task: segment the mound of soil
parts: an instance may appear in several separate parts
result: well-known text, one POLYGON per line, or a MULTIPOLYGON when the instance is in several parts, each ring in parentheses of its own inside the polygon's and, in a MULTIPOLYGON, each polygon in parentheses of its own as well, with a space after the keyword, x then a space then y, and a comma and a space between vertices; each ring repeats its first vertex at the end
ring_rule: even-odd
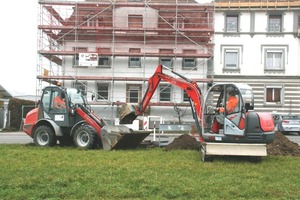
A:
POLYGON ((267 145, 267 151, 268 155, 285 155, 296 156, 300 156, 300 147, 298 144, 291 141, 285 136, 280 132, 276 132, 274 142, 270 144, 267 145))
POLYGON ((184 134, 180 136, 179 137, 174 139, 172 143, 171 143, 166 146, 165 145, 165 150, 167 150, 182 149, 199 150, 200 146, 200 142, 199 142, 193 137, 187 134, 184 134))
MULTIPOLYGON (((267 151, 268 155, 285 155, 296 156, 300 156, 300 146, 297 144, 291 141, 280 132, 276 132, 274 142, 270 144, 267 145, 267 151)), ((196 150, 198 151, 200 146, 200 142, 197 141, 194 137, 187 134, 184 134, 174 139, 174 141, 165 147, 165 150, 169 151, 170 150, 179 149, 183 150, 185 149, 196 150)))

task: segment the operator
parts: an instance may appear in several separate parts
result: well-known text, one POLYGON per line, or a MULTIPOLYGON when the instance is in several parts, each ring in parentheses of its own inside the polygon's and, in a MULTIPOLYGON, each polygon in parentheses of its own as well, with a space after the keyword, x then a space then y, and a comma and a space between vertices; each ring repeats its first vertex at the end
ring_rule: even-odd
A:
MULTIPOLYGON (((227 114, 229 114, 233 112, 234 112, 235 109, 238 104, 238 98, 235 96, 235 92, 233 87, 232 86, 228 86, 230 87, 227 87, 226 92, 227 90, 227 96, 228 96, 226 104, 226 110, 227 114)), ((220 113, 224 113, 224 107, 220 107, 216 108, 216 111, 220 113)))
POLYGON ((57 94, 57 95, 54 99, 54 107, 58 109, 65 109, 66 107, 66 105, 64 95, 62 92, 61 95, 57 94))
MULTIPOLYGON (((226 108, 226 112, 227 114, 231 114, 235 109, 238 104, 238 99, 235 95, 234 87, 230 86, 226 88, 227 93, 227 97, 226 108)), ((215 133, 219 133, 219 130, 222 129, 223 129, 224 119, 224 111, 225 111, 224 107, 219 107, 214 110, 217 112, 218 112, 215 119, 214 119, 212 127, 212 132, 215 133), (223 114, 220 114, 221 113, 223 114)))

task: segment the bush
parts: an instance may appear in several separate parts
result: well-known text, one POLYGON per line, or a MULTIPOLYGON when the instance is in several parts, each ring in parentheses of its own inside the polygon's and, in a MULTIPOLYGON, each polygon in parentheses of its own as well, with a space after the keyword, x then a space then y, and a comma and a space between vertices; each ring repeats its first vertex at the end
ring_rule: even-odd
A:
POLYGON ((35 106, 35 102, 33 101, 20 99, 14 98, 12 98, 9 100, 8 109, 10 112, 10 128, 14 128, 17 130, 19 130, 20 126, 21 126, 22 118, 25 117, 28 112, 35 106), (22 107, 24 106, 31 106, 33 107, 28 109, 28 108, 23 110, 23 117, 22 114, 22 107))

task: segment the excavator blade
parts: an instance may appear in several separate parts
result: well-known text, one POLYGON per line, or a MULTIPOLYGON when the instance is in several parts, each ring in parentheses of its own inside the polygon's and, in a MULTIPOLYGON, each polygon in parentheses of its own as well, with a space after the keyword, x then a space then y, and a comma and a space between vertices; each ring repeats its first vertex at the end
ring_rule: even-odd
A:
POLYGON ((120 125, 116 126, 112 125, 105 125, 102 129, 100 133, 102 144, 104 150, 131 149, 138 147, 141 143, 151 132, 152 131, 134 131, 124 125, 120 125))
POLYGON ((119 120, 121 121, 118 123, 123 124, 132 124, 132 123, 136 118, 137 117, 134 106, 133 105, 125 104, 121 107, 119 114, 120 114, 119 120))

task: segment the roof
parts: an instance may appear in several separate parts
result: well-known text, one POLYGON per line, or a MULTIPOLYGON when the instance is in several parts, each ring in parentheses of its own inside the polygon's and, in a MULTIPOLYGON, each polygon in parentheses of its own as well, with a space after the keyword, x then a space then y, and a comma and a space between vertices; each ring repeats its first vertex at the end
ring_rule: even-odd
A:
POLYGON ((10 99, 12 96, 1 84, 0 87, 0 99, 10 99))

